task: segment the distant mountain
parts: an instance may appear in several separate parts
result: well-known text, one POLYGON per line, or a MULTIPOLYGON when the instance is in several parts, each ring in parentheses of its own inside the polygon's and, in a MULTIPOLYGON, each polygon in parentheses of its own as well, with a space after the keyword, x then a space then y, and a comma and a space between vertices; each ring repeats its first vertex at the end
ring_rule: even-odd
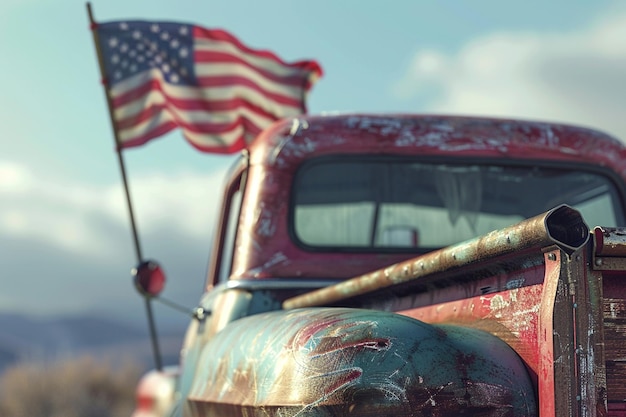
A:
MULTIPOLYGON (((147 368, 153 366, 152 346, 149 339, 147 328, 103 317, 82 315, 42 318, 36 318, 14 314, 0 313, 0 374, 10 365, 24 361, 32 361, 44 363, 80 355, 89 354, 101 359, 111 361, 132 360, 144 364, 147 368)), ((177 363, 185 327, 174 329, 159 329, 160 343, 165 365, 177 363)))

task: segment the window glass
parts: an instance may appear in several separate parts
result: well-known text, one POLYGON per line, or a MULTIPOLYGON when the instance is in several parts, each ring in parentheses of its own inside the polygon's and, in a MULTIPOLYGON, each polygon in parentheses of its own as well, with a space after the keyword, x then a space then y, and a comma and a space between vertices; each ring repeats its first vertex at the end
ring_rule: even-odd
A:
POLYGON ((237 189, 231 196, 228 218, 226 220, 226 233, 224 239, 219 281, 222 282, 226 281, 230 276, 234 250, 234 246, 242 199, 242 189, 237 189))
POLYGON ((422 248, 426 250, 446 246, 479 236, 544 212, 560 204, 568 204, 580 210, 590 226, 623 224, 623 214, 615 188, 609 179, 595 173, 533 166, 508 166, 468 164, 442 164, 408 161, 402 158, 375 158, 347 159, 322 159, 310 162, 299 171, 294 186, 293 229, 299 242, 311 248, 343 248, 357 250, 383 248, 422 248))

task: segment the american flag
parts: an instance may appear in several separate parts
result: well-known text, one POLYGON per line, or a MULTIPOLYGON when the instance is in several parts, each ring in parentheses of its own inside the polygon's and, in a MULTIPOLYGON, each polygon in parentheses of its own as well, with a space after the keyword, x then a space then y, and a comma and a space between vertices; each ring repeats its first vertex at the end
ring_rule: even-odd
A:
POLYGON ((271 52, 250 49, 226 31, 207 29, 193 25, 168 22, 120 21, 95 25, 104 67, 104 80, 110 99, 119 146, 123 148, 141 145, 178 127, 182 129, 185 138, 198 149, 208 152, 229 153, 242 149, 264 128, 277 119, 294 116, 306 112, 305 95, 312 85, 322 74, 322 68, 314 61, 284 62, 271 52))

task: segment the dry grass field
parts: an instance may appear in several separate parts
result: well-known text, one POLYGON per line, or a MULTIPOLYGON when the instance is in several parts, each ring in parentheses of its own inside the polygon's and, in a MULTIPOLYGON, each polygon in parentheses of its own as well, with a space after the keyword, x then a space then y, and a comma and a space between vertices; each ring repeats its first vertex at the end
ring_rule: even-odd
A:
POLYGON ((129 361, 121 365, 117 364, 114 366, 89 356, 54 362, 49 364, 22 363, 9 368, 0 376, 0 417, 128 417, 132 412, 134 404, 134 391, 142 372, 141 367, 129 361))

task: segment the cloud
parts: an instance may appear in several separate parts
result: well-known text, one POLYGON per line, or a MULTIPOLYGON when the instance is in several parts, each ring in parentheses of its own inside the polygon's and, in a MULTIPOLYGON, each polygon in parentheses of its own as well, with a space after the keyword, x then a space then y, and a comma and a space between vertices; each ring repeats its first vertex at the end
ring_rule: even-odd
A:
MULTIPOLYGON (((75 181, 64 181, 39 175, 27 166, 12 162, 0 161, 0 234, 17 238, 26 238, 48 243, 77 254, 95 256, 109 256, 117 251, 120 230, 130 229, 124 194, 121 184, 103 185, 92 185, 75 181)), ((222 173, 206 174, 184 172, 170 176, 160 175, 143 176, 132 180, 131 187, 133 201, 140 230, 147 234, 163 229, 174 230, 191 238, 201 238, 209 234, 212 229, 221 194, 214 191, 222 189, 222 173)))
MULTIPOLYGON (((0 314, 7 312, 22 313, 36 316, 80 313, 88 311, 145 324, 145 314, 142 299, 133 288, 130 271, 135 262, 128 230, 119 228, 108 232, 115 237, 116 248, 110 248, 106 258, 65 250, 52 242, 14 236, 8 237, 0 233, 0 264, 2 268, 2 293, 0 297, 0 314)), ((163 267, 168 279, 163 296, 191 309, 200 298, 204 284, 208 256, 207 245, 210 235, 203 240, 170 232, 149 234, 151 239, 145 239, 144 251, 150 258, 158 260, 163 267)), ((155 310, 163 319, 185 318, 180 314, 158 305, 155 310)))
MULTIPOLYGON (((123 316, 130 311, 139 310, 135 318, 143 323, 145 318, 141 309, 142 303, 131 284, 130 269, 136 262, 131 237, 122 184, 94 185, 75 180, 65 180, 41 175, 31 166, 0 160, 0 263, 3 267, 3 288, 0 300, 0 312, 8 310, 32 314, 74 312, 92 309, 123 316)), ((223 170, 207 174, 186 172, 170 175, 145 175, 130 179, 144 257, 160 261, 170 281, 163 296, 192 308, 198 300, 204 286, 212 233, 221 197, 223 170)), ((171 313, 159 307, 163 314, 171 313)))
POLYGON ((626 140, 626 118, 622 116, 626 102, 626 54, 626 12, 600 17, 587 27, 576 32, 566 33, 506 32, 493 33, 470 41, 456 53, 448 54, 435 49, 419 51, 413 58, 404 76, 393 88, 394 96, 405 100, 419 98, 428 102, 423 110, 429 112, 515 117, 557 121, 585 125, 605 130, 626 140))

